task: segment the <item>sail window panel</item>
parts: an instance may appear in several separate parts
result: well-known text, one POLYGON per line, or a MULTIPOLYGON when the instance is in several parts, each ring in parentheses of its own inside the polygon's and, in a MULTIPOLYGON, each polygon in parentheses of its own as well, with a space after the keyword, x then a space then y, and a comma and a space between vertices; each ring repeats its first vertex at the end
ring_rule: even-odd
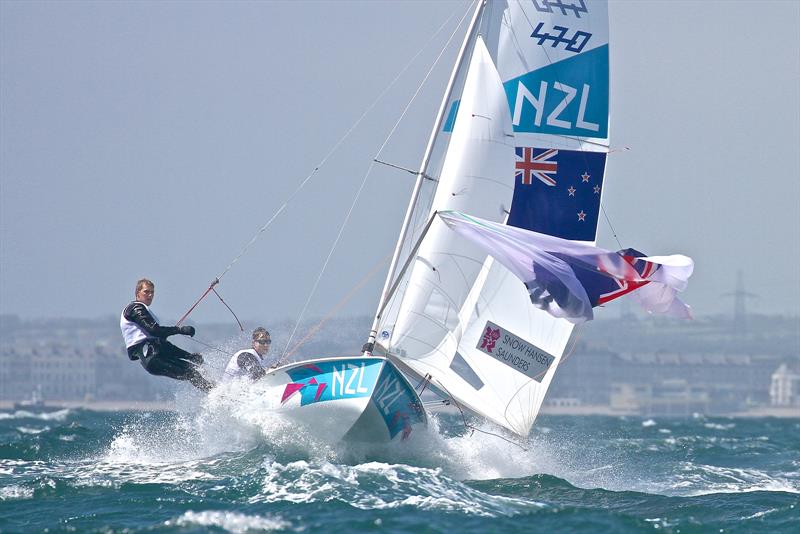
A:
POLYGON ((449 368, 476 390, 479 390, 484 387, 484 383, 464 358, 459 352, 456 352, 449 368))
POLYGON ((458 325, 458 319, 457 310, 452 303, 452 299, 447 297, 438 287, 432 287, 429 294, 430 296, 424 307, 423 315, 441 326, 444 332, 450 332, 455 330, 458 325))
MULTIPOLYGON (((429 316, 422 314, 406 314, 406 322, 394 330, 390 350, 393 354, 402 354, 405 359, 419 359, 437 352, 447 337, 451 335, 443 323, 429 316)), ((449 358, 449 354, 442 352, 439 356, 449 358)))

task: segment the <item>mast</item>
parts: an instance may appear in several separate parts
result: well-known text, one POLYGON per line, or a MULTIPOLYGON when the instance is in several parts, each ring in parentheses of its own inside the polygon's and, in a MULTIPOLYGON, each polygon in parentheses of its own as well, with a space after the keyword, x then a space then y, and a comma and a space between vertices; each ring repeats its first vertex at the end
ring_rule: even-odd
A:
POLYGON ((377 326, 386 302, 390 296, 390 290, 402 247, 410 226, 413 213, 418 200, 422 185, 425 178, 435 142, 445 117, 447 106, 452 94, 458 74, 465 58, 467 50, 477 31, 477 24, 488 0, 477 0, 477 5, 457 58, 437 114, 420 167, 412 194, 396 245, 369 335, 367 352, 371 352, 377 333, 377 326))

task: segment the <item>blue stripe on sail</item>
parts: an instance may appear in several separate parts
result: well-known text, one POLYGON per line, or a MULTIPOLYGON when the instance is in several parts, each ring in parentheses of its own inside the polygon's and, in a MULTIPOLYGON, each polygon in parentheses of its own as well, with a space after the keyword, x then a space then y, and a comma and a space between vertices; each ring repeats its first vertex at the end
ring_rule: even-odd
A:
MULTIPOLYGON (((609 87, 608 44, 592 50, 527 73, 504 83, 515 132, 524 133, 545 133, 583 137, 606 138, 608 133, 609 87)), ((452 102, 443 132, 452 132, 460 100, 452 102)))
POLYGON ((460 99, 452 102, 448 115, 443 127, 443 132, 452 132, 460 103, 460 99))
POLYGON ((504 85, 509 103, 515 132, 534 133, 545 133, 586 137, 606 138, 608 130, 609 89, 608 44, 506 81, 504 85))

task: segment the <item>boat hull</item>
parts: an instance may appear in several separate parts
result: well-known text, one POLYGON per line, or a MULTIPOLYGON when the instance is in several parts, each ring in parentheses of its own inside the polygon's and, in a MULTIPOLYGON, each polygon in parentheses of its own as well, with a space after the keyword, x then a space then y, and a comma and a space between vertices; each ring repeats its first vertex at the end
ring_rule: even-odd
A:
POLYGON ((270 405, 275 406, 281 416, 302 427, 311 435, 329 442, 349 441, 382 443, 407 439, 415 429, 427 426, 427 420, 419 397, 414 389, 392 363, 383 357, 349 357, 313 359, 284 366, 269 373, 262 381, 269 387, 270 405))

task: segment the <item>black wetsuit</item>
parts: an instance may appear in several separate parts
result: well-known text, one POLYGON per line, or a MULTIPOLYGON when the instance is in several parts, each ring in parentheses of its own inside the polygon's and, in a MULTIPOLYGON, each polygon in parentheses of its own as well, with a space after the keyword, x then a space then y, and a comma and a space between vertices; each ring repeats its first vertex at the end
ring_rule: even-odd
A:
POLYGON ((166 327, 159 325, 153 316, 141 302, 131 302, 124 310, 122 314, 124 318, 140 327, 150 337, 126 349, 131 360, 139 359, 147 372, 154 375, 165 376, 180 380, 187 380, 196 387, 204 391, 210 390, 215 385, 203 377, 198 371, 197 366, 203 363, 202 355, 189 353, 166 340, 168 336, 187 332, 176 326, 166 327))

